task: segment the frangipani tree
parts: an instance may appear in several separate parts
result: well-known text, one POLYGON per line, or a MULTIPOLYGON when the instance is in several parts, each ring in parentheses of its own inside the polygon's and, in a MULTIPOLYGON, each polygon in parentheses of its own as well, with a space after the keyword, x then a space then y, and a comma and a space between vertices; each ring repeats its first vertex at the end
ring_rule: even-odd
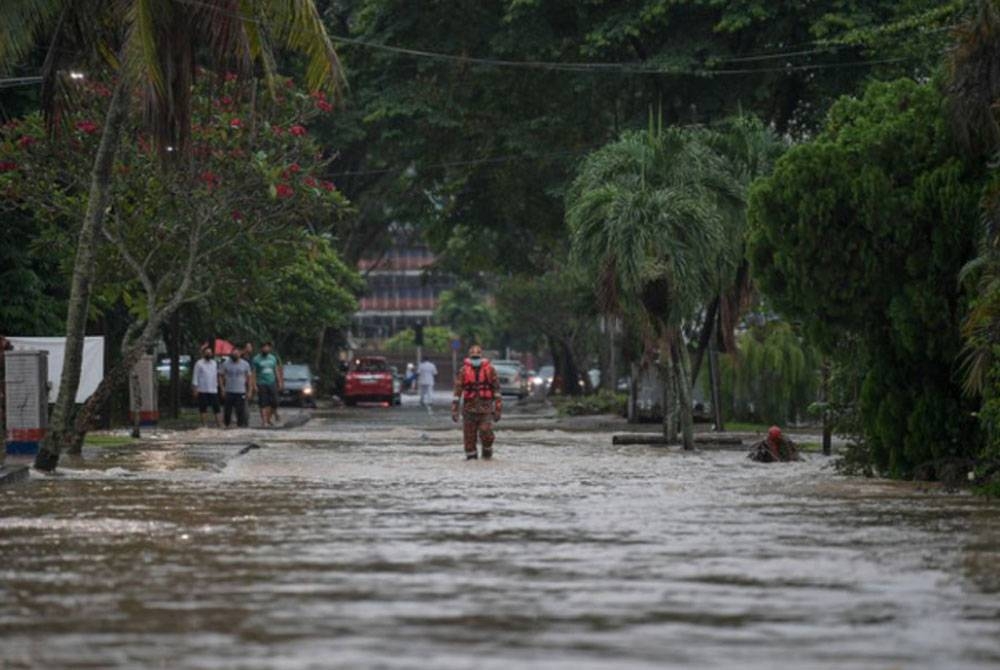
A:
POLYGON ((0 5, 0 71, 17 64, 40 42, 50 45, 44 68, 43 101, 51 127, 58 127, 61 84, 66 81, 69 71, 103 63, 112 67, 118 74, 101 128, 101 139, 94 154, 86 209, 79 232, 66 321, 67 339, 60 390, 51 419, 51 429, 34 465, 39 469, 54 470, 65 436, 71 432, 83 343, 101 227, 109 207, 112 167, 131 104, 138 97, 144 121, 164 162, 183 169, 191 142, 191 94, 198 63, 229 66, 240 80, 250 80, 259 69, 271 83, 275 70, 274 49, 287 49, 306 56, 306 85, 311 89, 337 93, 342 81, 342 70, 313 0, 115 0, 9 0, 0 5))
MULTIPOLYGON (((308 130, 310 121, 331 110, 324 93, 307 94, 288 79, 280 81, 280 95, 264 109, 252 106, 253 95, 241 95, 235 76, 223 76, 220 84, 210 86, 206 77, 195 88, 191 151, 184 170, 164 170, 148 132, 138 118, 126 123, 124 142, 113 165, 115 179, 110 188, 110 211, 100 230, 104 243, 96 252, 95 298, 90 305, 96 312, 124 305, 132 320, 120 344, 120 358, 74 420, 73 439, 63 441, 74 452, 103 402, 123 381, 134 363, 158 339, 160 328, 183 304, 222 301, 229 305, 268 302, 271 287, 284 291, 269 307, 268 326, 278 332, 336 324, 355 308, 356 273, 343 265, 324 233, 350 207, 338 188, 322 176, 329 162, 308 130), (282 307, 296 302, 311 304, 290 319, 282 307)), ((97 115, 111 92, 102 82, 91 80, 80 84, 74 108, 63 111, 71 130, 55 137, 46 134, 40 113, 0 127, 0 212, 11 211, 31 217, 37 229, 37 242, 64 261, 66 276, 72 272, 73 234, 79 226, 79 212, 86 199, 89 168, 85 159, 102 139, 97 115)))

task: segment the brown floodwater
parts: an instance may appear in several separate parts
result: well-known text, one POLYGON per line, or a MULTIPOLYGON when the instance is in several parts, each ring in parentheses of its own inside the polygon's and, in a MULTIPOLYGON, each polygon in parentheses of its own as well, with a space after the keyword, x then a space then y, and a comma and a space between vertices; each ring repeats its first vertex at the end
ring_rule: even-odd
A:
POLYGON ((32 476, 29 482, 0 490, 0 668, 510 668, 705 667, 718 668, 994 668, 1000 665, 1000 503, 916 486, 842 478, 819 455, 789 466, 759 465, 732 451, 685 452, 639 447, 611 447, 609 434, 499 431, 498 458, 491 463, 462 461, 457 432, 402 425, 314 423, 292 432, 247 433, 263 447, 238 456, 239 445, 200 431, 185 444, 162 440, 142 448, 95 448, 84 462, 66 462, 60 477, 32 476))

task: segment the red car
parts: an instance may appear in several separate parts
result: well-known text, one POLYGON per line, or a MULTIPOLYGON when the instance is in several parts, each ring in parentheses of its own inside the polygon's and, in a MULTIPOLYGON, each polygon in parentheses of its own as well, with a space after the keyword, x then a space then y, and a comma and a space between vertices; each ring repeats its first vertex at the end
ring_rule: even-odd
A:
POLYGON ((353 406, 360 402, 386 402, 390 404, 395 404, 397 394, 395 377, 385 358, 381 357, 362 357, 354 361, 346 376, 344 391, 344 401, 346 405, 353 406))

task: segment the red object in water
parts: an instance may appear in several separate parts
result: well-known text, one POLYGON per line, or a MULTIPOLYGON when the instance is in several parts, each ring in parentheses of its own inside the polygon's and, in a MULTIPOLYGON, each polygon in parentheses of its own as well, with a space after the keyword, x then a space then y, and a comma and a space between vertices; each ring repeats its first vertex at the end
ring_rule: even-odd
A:
POLYGON ((775 460, 780 460, 780 445, 782 438, 782 430, 777 426, 773 426, 769 428, 767 435, 767 444, 775 460))

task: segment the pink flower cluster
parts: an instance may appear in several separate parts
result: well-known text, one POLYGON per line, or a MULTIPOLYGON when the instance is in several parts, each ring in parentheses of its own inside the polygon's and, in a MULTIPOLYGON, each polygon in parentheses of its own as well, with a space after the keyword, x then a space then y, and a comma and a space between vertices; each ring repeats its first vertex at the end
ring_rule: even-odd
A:
POLYGON ((199 175, 199 179, 206 185, 209 190, 213 190, 221 184, 221 177, 207 169, 199 175))
POLYGON ((332 104, 327 99, 326 94, 322 91, 314 91, 311 95, 315 102, 315 107, 321 111, 327 113, 332 112, 334 108, 332 104))

